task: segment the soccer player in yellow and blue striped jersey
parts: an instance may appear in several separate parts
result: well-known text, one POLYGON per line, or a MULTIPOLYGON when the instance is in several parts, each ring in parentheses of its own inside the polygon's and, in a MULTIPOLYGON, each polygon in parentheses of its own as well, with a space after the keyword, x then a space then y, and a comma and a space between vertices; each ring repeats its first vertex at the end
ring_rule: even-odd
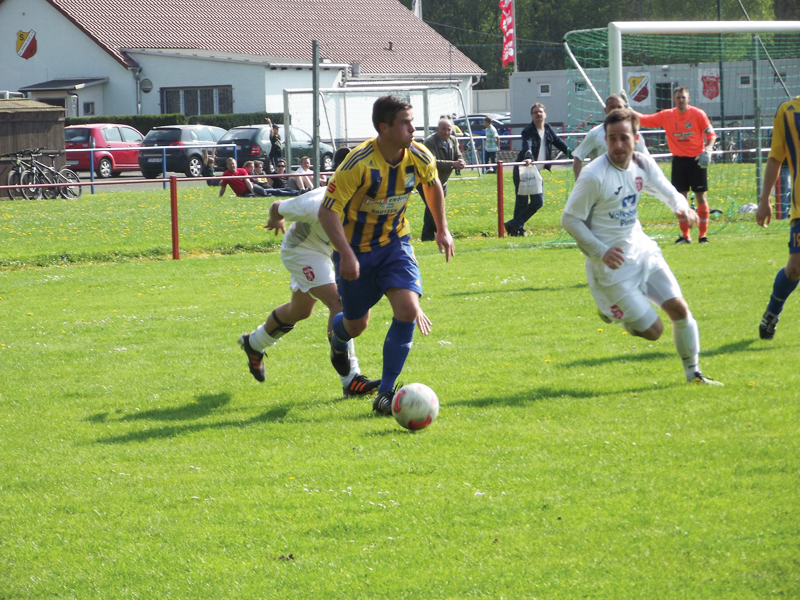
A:
POLYGON ((771 193, 778 179, 783 161, 787 160, 789 165, 791 192, 789 256, 786 266, 778 272, 774 281, 773 290, 767 309, 762 318, 759 329, 761 339, 772 339, 784 304, 789 295, 795 290, 800 280, 800 96, 781 104, 774 119, 771 148, 766 167, 756 217, 758 224, 764 227, 768 226, 772 217, 771 193))
POLYGON ((424 146, 414 142, 413 111, 411 105, 399 98, 385 95, 374 102, 372 120, 378 136, 356 147, 331 178, 319 214, 319 220, 333 245, 337 284, 342 301, 343 312, 334 317, 331 338, 331 362, 339 373, 349 367, 348 353, 351 339, 360 335, 367 327, 371 308, 385 295, 392 306, 393 319, 383 345, 383 370, 379 391, 372 408, 380 414, 390 414, 394 386, 411 348, 416 320, 420 312, 419 299, 422 292, 420 273, 409 241, 410 228, 405 216, 409 196, 417 184, 421 184, 437 228, 436 242, 448 261, 454 252, 453 240, 447 226, 442 186, 438 179, 434 158, 424 146))

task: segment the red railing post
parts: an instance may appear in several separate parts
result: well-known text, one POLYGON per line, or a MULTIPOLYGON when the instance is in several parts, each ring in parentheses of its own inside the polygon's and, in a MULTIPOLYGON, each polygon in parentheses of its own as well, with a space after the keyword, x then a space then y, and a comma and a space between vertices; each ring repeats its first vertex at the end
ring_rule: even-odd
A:
POLYGON ((179 260, 179 241, 178 218, 177 178, 176 176, 170 176, 170 183, 171 209, 172 241, 172 255, 174 260, 179 260))
POLYGON ((504 226, 504 210, 503 206, 504 202, 503 161, 497 161, 496 169, 497 183, 497 202, 498 224, 498 235, 500 238, 504 238, 505 229, 504 226))

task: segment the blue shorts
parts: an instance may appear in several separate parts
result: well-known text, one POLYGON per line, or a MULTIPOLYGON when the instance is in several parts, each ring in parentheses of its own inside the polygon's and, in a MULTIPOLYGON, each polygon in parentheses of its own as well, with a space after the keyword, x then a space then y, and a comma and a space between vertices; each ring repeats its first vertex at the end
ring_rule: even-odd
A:
POLYGON ((795 219, 790 229, 789 253, 791 254, 800 253, 800 219, 795 219))
POLYGON ((411 290, 422 296, 421 277, 414 253, 409 241, 409 236, 393 239, 387 246, 378 248, 370 252, 356 254, 360 270, 359 278, 354 281, 347 280, 339 276, 340 255, 336 252, 333 253, 337 286, 342 302, 344 317, 351 321, 365 316, 373 306, 379 302, 388 289, 393 287, 411 290))

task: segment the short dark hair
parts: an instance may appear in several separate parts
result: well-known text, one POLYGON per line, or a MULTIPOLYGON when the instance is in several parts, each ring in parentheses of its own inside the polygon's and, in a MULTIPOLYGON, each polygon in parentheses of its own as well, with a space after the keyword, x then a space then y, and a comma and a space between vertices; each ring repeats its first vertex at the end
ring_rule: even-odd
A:
POLYGON ((344 160, 347 156, 351 150, 350 148, 346 147, 339 147, 334 155, 334 159, 332 170, 335 171, 344 160))
POLYGON ((410 103, 403 99, 395 96, 388 95, 380 97, 376 100, 373 106, 373 110, 372 119, 374 128, 380 133, 379 124, 384 123, 392 126, 398 113, 404 110, 409 110, 413 107, 410 103))
POLYGON ((673 98, 680 92, 685 92, 690 98, 690 93, 687 87, 683 86, 679 86, 675 88, 674 88, 672 96, 673 96, 673 98))
POLYGON ((618 101, 624 105, 625 105, 625 101, 623 98, 620 94, 611 94, 606 98, 605 103, 605 107, 607 108, 611 101, 614 100, 618 101))
POLYGON ((635 111, 629 108, 625 108, 621 109, 616 109, 610 112, 605 118, 603 125, 606 132, 609 125, 620 122, 629 121, 631 124, 633 135, 637 134, 639 130, 639 118, 635 111))
POLYGON ((546 112, 546 108, 543 103, 537 102, 531 106, 530 112, 532 113, 535 108, 540 107, 546 112))

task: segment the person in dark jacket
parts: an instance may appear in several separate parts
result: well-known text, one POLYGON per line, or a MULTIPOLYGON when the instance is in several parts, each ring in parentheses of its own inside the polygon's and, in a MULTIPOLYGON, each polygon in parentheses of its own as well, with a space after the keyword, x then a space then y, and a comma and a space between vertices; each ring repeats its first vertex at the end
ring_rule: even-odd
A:
MULTIPOLYGON (((521 131, 522 148, 516 158, 516 162, 526 161, 526 165, 532 162, 551 161, 554 147, 569 156, 569 152, 566 145, 545 122, 546 118, 546 110, 544 105, 536 102, 531 108, 532 122, 521 131)), ((513 218, 504 224, 506 232, 509 236, 525 236, 524 224, 543 206, 543 194, 527 195, 519 195, 519 167, 515 166, 513 172, 516 198, 513 218)), ((550 171, 550 164, 543 167, 550 171)))

